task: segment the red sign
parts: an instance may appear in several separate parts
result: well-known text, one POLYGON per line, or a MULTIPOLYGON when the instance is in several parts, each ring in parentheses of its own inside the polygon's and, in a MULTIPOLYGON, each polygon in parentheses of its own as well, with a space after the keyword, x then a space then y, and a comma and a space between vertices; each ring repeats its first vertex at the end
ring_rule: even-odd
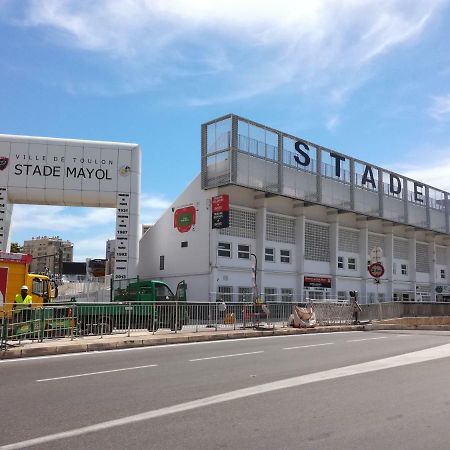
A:
POLYGON ((184 233, 189 231, 196 223, 196 210, 194 206, 188 206, 175 210, 174 215, 174 227, 177 228, 180 233, 184 233))
POLYGON ((369 265, 368 270, 371 276, 375 278, 381 278, 384 274, 385 270, 383 265, 381 263, 377 262, 376 262, 369 265))
POLYGON ((331 278, 325 277, 313 277, 305 276, 304 279, 304 287, 314 287, 327 288, 331 288, 331 278))
POLYGON ((28 254, 18 253, 9 253, 0 251, 0 261, 7 262, 14 262, 21 263, 30 264, 32 260, 32 255, 28 254))
POLYGON ((221 212, 228 212, 229 210, 229 195, 227 194, 221 194, 223 195, 219 195, 212 198, 212 213, 221 212))

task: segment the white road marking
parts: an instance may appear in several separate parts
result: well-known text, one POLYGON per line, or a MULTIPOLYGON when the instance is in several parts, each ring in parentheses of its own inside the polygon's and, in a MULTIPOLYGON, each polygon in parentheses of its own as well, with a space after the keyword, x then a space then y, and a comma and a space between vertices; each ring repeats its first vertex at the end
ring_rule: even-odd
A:
POLYGON ((44 444, 117 427, 149 420, 155 418, 239 399, 245 398, 279 390, 305 385, 312 383, 393 368, 450 357, 450 343, 440 346, 387 358, 367 362, 300 376, 254 386, 179 404, 117 419, 53 434, 5 445, 0 448, 4 450, 22 449, 44 444))
POLYGON ((384 336, 382 337, 378 337, 366 338, 350 340, 346 341, 347 342, 358 342, 374 340, 385 339, 388 337, 384 336))
POLYGON ((58 377, 41 379, 36 380, 36 382, 43 382, 67 379, 94 375, 103 374, 117 372, 133 370, 146 368, 153 367, 157 367, 156 363, 151 365, 137 366, 125 368, 115 369, 95 372, 85 373, 58 377))
POLYGON ((324 343, 307 345, 291 347, 283 348, 283 350, 301 349, 304 348, 316 347, 323 346, 332 345, 335 343, 331 343, 331 342, 329 343, 324 343))
POLYGON ((193 362, 200 361, 216 359, 226 358, 238 356, 250 355, 263 353, 265 351, 257 351, 253 352, 249 352, 234 354, 224 355, 209 357, 202 358, 190 359, 189 362, 193 362))
MULTIPOLYGON (((84 356, 104 354, 104 353, 113 354, 118 352, 141 351, 165 348, 176 348, 180 346, 210 345, 214 344, 237 343, 242 344, 242 338, 237 338, 235 339, 230 339, 207 341, 169 344, 164 344, 152 346, 135 347, 129 348, 94 351, 86 351, 64 354, 40 356, 11 359, 0 360, 0 365, 12 363, 24 363, 42 359, 65 358, 84 356)), ((337 332, 326 332, 322 333, 317 333, 293 335, 281 336, 275 336, 253 337, 245 338, 245 340, 278 339, 297 338, 301 339, 314 337, 318 337, 326 335, 336 335, 337 332)), ((365 333, 362 331, 344 331, 338 333, 340 335, 352 333, 365 333)))

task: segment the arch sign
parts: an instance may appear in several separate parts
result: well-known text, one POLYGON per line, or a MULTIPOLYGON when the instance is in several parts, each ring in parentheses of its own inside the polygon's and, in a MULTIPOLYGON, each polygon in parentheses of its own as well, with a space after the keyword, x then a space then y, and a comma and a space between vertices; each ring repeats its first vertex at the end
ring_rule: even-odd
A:
MULTIPOLYGON (((10 243, 10 223, 14 204, 34 204, 97 207, 116 208, 116 254, 114 274, 115 280, 135 277, 138 258, 140 173, 140 147, 136 144, 5 135, 0 135, 0 251, 6 251, 10 243)), ((30 217, 29 220, 38 222, 40 217, 30 217)))

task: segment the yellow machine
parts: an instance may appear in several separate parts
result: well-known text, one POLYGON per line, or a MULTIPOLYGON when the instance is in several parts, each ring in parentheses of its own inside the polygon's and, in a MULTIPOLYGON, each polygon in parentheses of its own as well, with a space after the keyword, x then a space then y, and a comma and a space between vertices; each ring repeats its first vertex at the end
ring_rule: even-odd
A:
POLYGON ((29 266, 32 260, 32 256, 27 254, 0 252, 0 319, 6 317, 11 317, 15 296, 20 293, 21 286, 26 285, 29 293, 32 297, 32 307, 39 307, 48 302, 55 297, 50 280, 48 276, 29 273, 29 266))

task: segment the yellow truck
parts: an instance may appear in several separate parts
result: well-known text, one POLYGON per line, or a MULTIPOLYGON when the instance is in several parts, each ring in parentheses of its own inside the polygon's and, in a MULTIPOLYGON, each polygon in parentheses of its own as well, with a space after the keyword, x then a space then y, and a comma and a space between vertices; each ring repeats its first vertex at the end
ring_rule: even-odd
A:
POLYGON ((0 319, 11 318, 13 314, 13 309, 15 296, 20 293, 22 285, 27 285, 29 294, 32 295, 32 308, 40 307, 44 304, 49 302, 56 297, 52 284, 48 276, 44 275, 29 273, 29 266, 32 260, 32 256, 28 254, 15 253, 0 252, 0 319))

